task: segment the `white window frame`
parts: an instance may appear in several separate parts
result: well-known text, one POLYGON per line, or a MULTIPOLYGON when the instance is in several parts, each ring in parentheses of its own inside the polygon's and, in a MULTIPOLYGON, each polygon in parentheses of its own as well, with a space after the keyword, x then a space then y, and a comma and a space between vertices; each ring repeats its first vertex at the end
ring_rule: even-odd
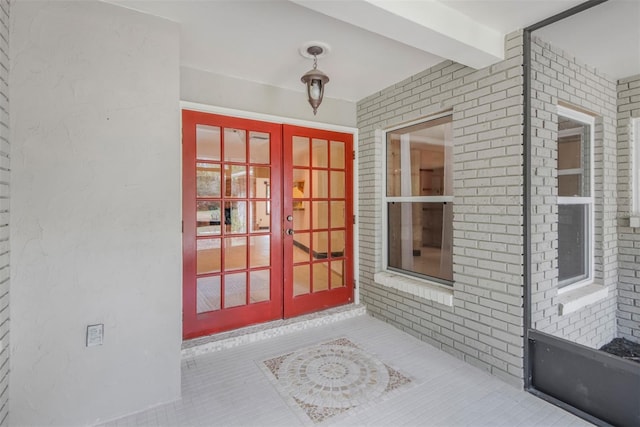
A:
POLYGON ((387 149, 387 142, 388 134, 397 130, 432 121, 447 117, 451 117, 453 123, 453 111, 448 111, 443 113, 400 124, 383 130, 382 141, 384 145, 384 164, 382 168, 382 178, 383 187, 381 192, 382 196, 382 263, 383 271, 390 274, 402 276, 425 283, 439 286, 448 289, 452 289, 453 281, 449 281, 432 276, 428 276, 417 273, 413 274, 409 271, 389 268, 388 259, 388 203, 395 202, 405 202, 414 203, 418 202, 437 203, 453 203, 454 196, 397 196, 391 197, 387 196, 388 180, 388 175, 387 160, 388 156, 387 149))
MULTIPOLYGON (((568 280, 562 281, 558 281, 558 294, 562 294, 593 283, 595 266, 594 265, 595 222, 594 195, 595 188, 594 184, 595 180, 594 169, 595 133, 595 117, 560 105, 558 105, 557 111, 557 115, 588 125, 590 134, 589 137, 589 172, 590 180, 589 197, 568 197, 557 196, 557 205, 566 205, 573 204, 588 205, 588 221, 586 227, 588 243, 586 247, 585 259, 587 267, 587 277, 572 283, 568 280), (563 286, 562 283, 571 283, 563 286)), ((570 174, 572 170, 559 172, 556 167, 559 176, 566 174, 570 174)), ((560 130, 558 137, 563 133, 560 130)))
POLYGON ((631 190, 631 195, 632 199, 631 210, 632 215, 636 216, 640 216, 640 118, 632 118, 630 125, 630 134, 629 132, 631 154, 632 154, 630 164, 632 177, 631 190))

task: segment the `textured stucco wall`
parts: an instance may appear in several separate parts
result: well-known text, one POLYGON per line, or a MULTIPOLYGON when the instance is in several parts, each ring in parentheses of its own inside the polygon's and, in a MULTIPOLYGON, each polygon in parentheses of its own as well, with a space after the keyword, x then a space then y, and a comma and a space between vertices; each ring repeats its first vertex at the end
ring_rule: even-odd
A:
POLYGON ((181 237, 179 87, 179 28, 176 24, 102 2, 86 1, 12 1, 10 93, 12 178, 11 199, 12 300, 11 383, 11 425, 88 425, 180 398, 181 293, 181 237), (86 325, 97 323, 104 324, 104 345, 96 347, 85 347, 86 325))

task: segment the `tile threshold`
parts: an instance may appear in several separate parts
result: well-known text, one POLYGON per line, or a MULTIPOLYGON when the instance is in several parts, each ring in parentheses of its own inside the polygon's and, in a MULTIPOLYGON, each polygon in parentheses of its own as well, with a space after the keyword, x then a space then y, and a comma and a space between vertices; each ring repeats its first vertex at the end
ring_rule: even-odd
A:
POLYGON ((245 344, 257 342, 278 336, 333 323, 343 320, 365 315, 367 310, 364 305, 349 304, 289 319, 283 319, 246 327, 231 331, 183 341, 181 355, 184 359, 236 347, 245 344))

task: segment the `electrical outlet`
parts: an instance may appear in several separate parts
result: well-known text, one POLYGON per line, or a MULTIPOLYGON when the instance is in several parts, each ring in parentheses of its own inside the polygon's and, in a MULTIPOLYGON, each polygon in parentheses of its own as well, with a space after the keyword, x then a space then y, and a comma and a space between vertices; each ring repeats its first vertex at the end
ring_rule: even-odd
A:
POLYGON ((98 346, 103 344, 103 340, 104 326, 103 324, 97 324, 93 325, 87 325, 86 345, 87 347, 98 346))

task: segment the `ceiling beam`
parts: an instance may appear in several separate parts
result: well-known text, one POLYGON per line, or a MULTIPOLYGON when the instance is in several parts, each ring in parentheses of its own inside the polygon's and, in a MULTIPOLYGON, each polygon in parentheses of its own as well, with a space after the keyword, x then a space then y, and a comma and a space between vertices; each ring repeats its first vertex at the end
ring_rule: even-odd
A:
POLYGON ((368 0, 335 1, 319 0, 290 0, 295 3, 307 8, 421 50, 459 63, 476 69, 483 68, 504 59, 504 34, 475 21, 470 17, 435 0, 412 1, 368 0))

